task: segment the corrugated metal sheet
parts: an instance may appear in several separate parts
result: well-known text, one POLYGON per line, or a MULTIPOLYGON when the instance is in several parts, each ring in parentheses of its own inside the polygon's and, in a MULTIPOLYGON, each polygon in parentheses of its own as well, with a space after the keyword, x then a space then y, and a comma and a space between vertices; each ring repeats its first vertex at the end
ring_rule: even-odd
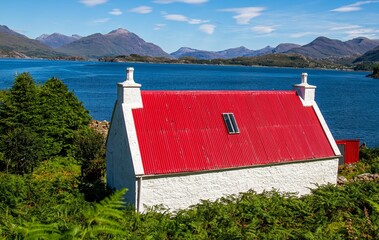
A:
POLYGON ((240 167, 328 157, 334 156, 333 151, 312 107, 304 107, 294 91, 142 91, 143 108, 133 110, 134 117, 145 174, 164 174, 240 167), (222 113, 233 113, 240 130, 240 134, 228 134, 222 113))
POLYGON ((360 140, 356 139, 350 139, 346 140, 336 140, 336 143, 339 145, 344 145, 344 152, 341 152, 343 156, 344 160, 343 164, 349 164, 354 163, 359 161, 359 160, 360 140))

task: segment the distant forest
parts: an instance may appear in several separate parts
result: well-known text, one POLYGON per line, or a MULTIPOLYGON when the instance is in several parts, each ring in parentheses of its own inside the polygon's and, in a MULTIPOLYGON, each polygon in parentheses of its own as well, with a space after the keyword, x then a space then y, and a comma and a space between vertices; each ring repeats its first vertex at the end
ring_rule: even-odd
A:
POLYGON ((161 57, 154 57, 137 55, 137 54, 124 55, 113 57, 104 57, 99 59, 99 61, 106 62, 139 62, 162 63, 194 64, 228 65, 256 66, 279 67, 309 68, 330 69, 352 70, 361 71, 372 71, 376 63, 368 62, 362 62, 357 64, 353 64, 351 59, 329 59, 317 60, 297 54, 292 54, 277 53, 273 54, 251 57, 240 57, 228 59, 199 59, 192 57, 184 57, 177 59, 161 57))

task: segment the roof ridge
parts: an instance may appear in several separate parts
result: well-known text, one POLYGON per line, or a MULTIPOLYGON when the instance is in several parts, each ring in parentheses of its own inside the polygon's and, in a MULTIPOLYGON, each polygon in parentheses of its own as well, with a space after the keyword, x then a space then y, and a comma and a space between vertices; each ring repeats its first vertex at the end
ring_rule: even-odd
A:
POLYGON ((159 93, 160 94, 164 93, 171 94, 253 94, 251 93, 258 94, 293 94, 297 92, 294 90, 141 90, 142 95, 143 94, 155 94, 159 93))

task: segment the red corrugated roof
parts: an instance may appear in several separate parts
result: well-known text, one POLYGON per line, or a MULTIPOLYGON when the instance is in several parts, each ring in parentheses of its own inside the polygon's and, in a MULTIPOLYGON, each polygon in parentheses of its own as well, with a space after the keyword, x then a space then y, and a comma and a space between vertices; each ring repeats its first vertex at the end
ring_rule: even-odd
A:
POLYGON ((330 157, 335 155, 319 121, 312 107, 304 107, 295 91, 142 91, 143 108, 133 110, 136 129, 145 174, 161 174, 223 169, 265 164, 269 164, 330 157), (239 134, 228 134, 222 113, 234 113, 240 132, 239 134))

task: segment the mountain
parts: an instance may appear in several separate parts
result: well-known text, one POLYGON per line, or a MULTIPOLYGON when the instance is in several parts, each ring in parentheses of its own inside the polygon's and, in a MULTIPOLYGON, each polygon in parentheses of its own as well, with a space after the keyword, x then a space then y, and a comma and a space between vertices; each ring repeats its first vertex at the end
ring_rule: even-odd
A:
POLYGON ((360 54, 364 54, 369 51, 373 49, 379 45, 379 40, 373 40, 363 37, 358 37, 360 38, 355 38, 351 40, 345 42, 349 47, 355 51, 360 54))
POLYGON ((174 52, 169 55, 175 58, 192 57, 198 59, 212 59, 221 58, 221 55, 220 55, 216 52, 211 51, 199 50, 186 47, 181 47, 181 48, 174 52))
POLYGON ((217 52, 220 56, 219 58, 227 59, 232 58, 239 57, 254 53, 254 50, 251 50, 245 47, 241 46, 242 47, 233 48, 217 52))
POLYGON ((362 54, 372 49, 379 44, 377 40, 372 40, 365 38, 357 38, 344 42, 339 40, 331 39, 324 37, 319 37, 310 43, 300 47, 289 50, 288 53, 295 53, 314 58, 320 59, 334 57, 348 57, 357 56, 362 54))
POLYGON ((99 33, 94 34, 86 37, 81 38, 75 41, 63 46, 56 49, 58 51, 69 55, 80 56, 84 56, 92 58, 97 58, 107 56, 112 56, 136 54, 141 55, 147 56, 164 57, 171 57, 159 47, 151 43, 146 42, 135 34, 124 29, 121 28, 104 35, 99 33))
POLYGON ((279 44, 275 49, 269 46, 258 50, 251 50, 243 46, 235 48, 228 49, 220 51, 211 51, 199 50, 186 47, 183 47, 172 53, 170 55, 175 58, 188 57, 192 57, 198 59, 207 59, 205 60, 214 59, 229 59, 239 57, 246 57, 259 56, 274 53, 282 53, 286 52, 291 49, 298 47, 300 47, 300 45, 288 43, 279 44))
POLYGON ((269 46, 265 46, 267 47, 254 51, 253 51, 250 53, 243 55, 244 56, 249 57, 256 56, 260 56, 273 53, 274 48, 273 48, 269 46))
POLYGON ((273 49, 273 53, 284 53, 292 49, 296 48, 301 47, 301 45, 290 43, 282 43, 277 46, 277 47, 273 49))
POLYGON ((57 48, 75 41, 81 38, 81 36, 77 35, 68 36, 58 33, 54 33, 50 35, 44 34, 36 38, 38 41, 52 48, 57 48))
POLYGON ((176 51, 170 54, 173 58, 192 57, 198 59, 207 59, 205 60, 214 59, 228 59, 245 56, 258 56, 266 54, 272 53, 272 47, 268 46, 262 49, 254 51, 242 46, 241 47, 233 48, 220 51, 211 51, 199 50, 186 47, 183 47, 176 51))
POLYGON ((377 46, 377 47, 372 50, 371 50, 367 52, 361 56, 354 60, 354 63, 361 62, 365 62, 369 61, 374 62, 379 62, 379 46, 377 46))
POLYGON ((39 42, 40 41, 30 39, 25 36, 14 31, 3 25, 0 25, 0 50, 3 56, 16 57, 24 57, 22 58, 30 57, 34 57, 43 58, 61 55, 63 55, 56 52, 51 48, 39 42))

